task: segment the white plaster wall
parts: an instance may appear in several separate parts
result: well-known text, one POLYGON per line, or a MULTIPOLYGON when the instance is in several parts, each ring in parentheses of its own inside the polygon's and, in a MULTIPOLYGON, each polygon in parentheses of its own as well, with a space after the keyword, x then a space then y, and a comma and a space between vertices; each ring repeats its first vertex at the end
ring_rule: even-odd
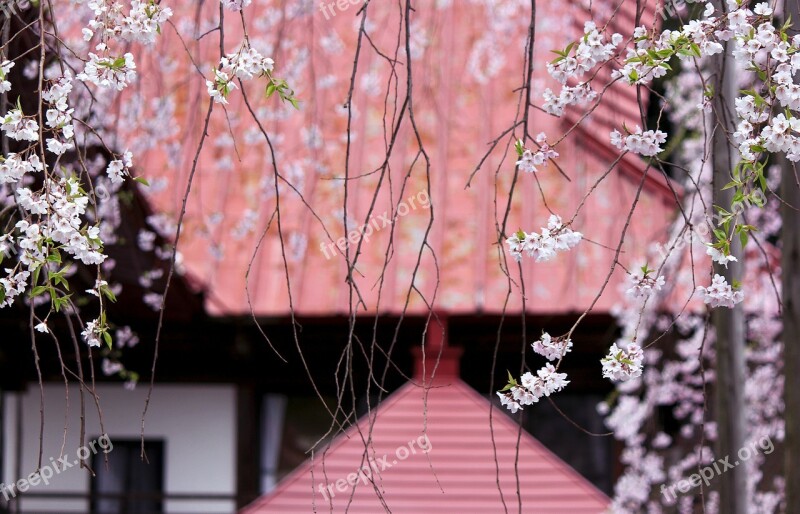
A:
MULTIPOLYGON (((164 440, 164 493, 169 494, 236 494, 236 391, 234 385, 156 385, 146 419, 145 438, 164 440)), ((26 393, 5 393, 5 446, 1 482, 6 483, 26 477, 36 469, 39 449, 39 387, 34 384, 26 393), (17 476, 17 402, 22 406, 22 443, 21 476, 17 476)), ((77 387, 71 387, 67 405, 64 384, 45 384, 45 434, 43 454, 43 466, 60 457, 66 419, 67 429, 67 442, 64 452, 71 462, 76 461, 79 447, 80 399, 77 387)), ((104 427, 111 439, 137 439, 140 433, 141 417, 148 388, 143 384, 134 391, 124 390, 122 385, 99 385, 104 427)), ((30 490, 40 492, 90 492, 90 476, 87 471, 74 466, 55 475, 48 485, 40 484, 30 490)), ((193 513, 235 513, 235 502, 231 500, 167 500, 164 506, 166 514, 193 513)), ((22 497, 22 513, 56 512, 60 513, 89 512, 88 502, 83 500, 57 500, 22 497)), ((102 434, 97 411, 92 398, 86 394, 87 442, 102 434)))

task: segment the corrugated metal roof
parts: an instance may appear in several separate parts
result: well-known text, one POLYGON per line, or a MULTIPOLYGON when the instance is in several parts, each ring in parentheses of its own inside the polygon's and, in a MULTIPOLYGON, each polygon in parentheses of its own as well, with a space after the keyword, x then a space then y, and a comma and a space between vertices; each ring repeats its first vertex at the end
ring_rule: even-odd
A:
MULTIPOLYGON (((346 314, 351 307, 345 280, 347 267, 332 243, 347 235, 341 220, 346 210, 350 230, 371 223, 376 227, 363 241, 353 280, 359 286, 364 313, 426 313, 435 291, 436 307, 457 313, 520 312, 523 304, 515 286, 507 305, 509 282, 501 266, 502 250, 497 243, 514 171, 515 151, 501 142, 466 190, 467 179, 493 140, 516 120, 529 12, 522 2, 429 1, 416 7, 411 20, 415 119, 431 165, 427 174, 418 147, 407 117, 398 129, 385 175, 379 172, 405 92, 406 59, 402 47, 395 66, 400 78, 389 84, 393 66, 371 48, 394 56, 400 19, 394 2, 370 2, 368 24, 371 43, 363 41, 354 90, 347 206, 344 202, 346 101, 357 38, 355 5, 325 16, 314 5, 299 1, 249 7, 251 44, 275 57, 275 75, 289 79, 303 103, 299 112, 259 98, 254 85, 249 98, 275 145, 279 170, 284 253, 273 214, 276 197, 270 153, 238 91, 231 94, 229 106, 213 113, 207 145, 201 154, 180 244, 187 269, 205 285, 209 313, 221 315, 240 315, 283 316, 289 313, 312 316, 346 314), (433 210, 419 205, 429 183, 433 210), (420 244, 432 214, 435 219, 425 247, 420 244)), ((553 263, 524 263, 529 313, 580 312, 591 304, 603 284, 617 246, 645 166, 630 155, 595 190, 573 225, 595 243, 585 242, 553 263)), ((589 123, 558 144, 559 165, 573 179, 569 183, 551 166, 534 175, 520 175, 508 217, 507 235, 521 228, 533 232, 546 225, 550 210, 567 219, 620 152, 609 146, 609 130, 639 122, 636 90, 618 82, 605 91, 606 101, 588 117, 589 123)), ((151 196, 161 211, 176 213, 192 164, 207 95, 202 80, 185 85, 180 74, 162 74, 163 91, 176 90, 176 118, 191 129, 180 135, 175 155, 143 154, 140 165, 149 176, 169 176, 172 186, 151 196)), ((581 36, 588 7, 579 2, 553 1, 538 4, 533 86, 534 104, 541 105, 544 88, 559 88, 540 64, 553 58, 550 52, 581 36)), ((673 211, 674 199, 659 171, 650 169, 622 250, 626 266, 638 266, 647 244, 661 236, 673 211)), ((596 18, 613 20, 613 28, 621 31, 634 24, 636 0, 608 1, 590 3, 596 18)), ((551 143, 570 128, 575 112, 561 120, 532 109, 531 133, 546 132, 551 143)), ((167 56, 176 63, 185 61, 182 43, 169 30, 150 58, 160 62, 167 56)), ((625 275, 620 269, 594 310, 606 313, 618 299, 615 286, 625 275)), ((218 60, 217 44, 208 36, 197 43, 197 63, 218 60)), ((240 41, 239 19, 226 23, 226 41, 233 46, 240 41)), ((216 7, 209 4, 204 13, 213 19, 216 7)), ((193 2, 175 8, 195 9, 193 2)))
MULTIPOLYGON (((409 382, 389 397, 370 416, 366 416, 279 483, 275 490, 242 510, 241 514, 284 514, 318 512, 369 514, 389 511, 396 514, 487 514, 519 511, 519 500, 525 513, 563 514, 595 514, 605 511, 610 499, 525 431, 513 420, 457 377, 456 355, 448 354, 453 349, 446 349, 432 385, 423 388, 419 381, 409 382)), ((430 365, 438 352, 430 352, 427 356, 430 365)))

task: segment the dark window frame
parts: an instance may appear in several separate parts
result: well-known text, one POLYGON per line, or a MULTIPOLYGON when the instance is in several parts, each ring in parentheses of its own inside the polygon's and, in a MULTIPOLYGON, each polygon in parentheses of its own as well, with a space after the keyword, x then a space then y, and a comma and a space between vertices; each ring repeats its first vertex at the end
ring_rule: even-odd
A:
POLYGON ((166 461, 166 441, 162 439, 144 439, 144 445, 147 456, 152 457, 149 464, 142 461, 139 456, 142 443, 141 439, 123 439, 111 438, 113 449, 106 454, 101 450, 91 456, 91 467, 98 476, 106 470, 105 458, 108 454, 110 464, 114 454, 119 455, 120 450, 126 453, 127 459, 125 473, 125 482, 122 493, 103 493, 98 490, 98 482, 97 477, 90 480, 90 488, 89 501, 91 514, 136 514, 142 511, 136 509, 134 502, 141 501, 148 501, 154 504, 153 509, 148 510, 146 514, 164 514, 164 508, 166 461), (132 466, 142 464, 149 467, 149 471, 155 474, 153 481, 158 486, 157 490, 144 492, 140 491, 131 491, 132 466), (112 513, 100 509, 99 500, 118 500, 121 504, 118 510, 112 513))

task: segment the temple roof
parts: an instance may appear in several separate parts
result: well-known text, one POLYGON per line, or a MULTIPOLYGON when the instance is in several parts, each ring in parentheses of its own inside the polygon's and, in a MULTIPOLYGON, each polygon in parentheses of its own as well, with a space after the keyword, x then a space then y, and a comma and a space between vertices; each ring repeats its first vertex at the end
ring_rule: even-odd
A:
POLYGON ((521 500, 523 512, 598 514, 607 508, 610 499, 528 433, 515 421, 458 378, 460 350, 446 345, 442 331, 433 327, 428 335, 425 358, 417 351, 415 377, 331 442, 281 481, 274 490, 242 510, 241 514, 340 512, 367 514, 388 511, 398 514, 479 513, 517 512, 521 500))

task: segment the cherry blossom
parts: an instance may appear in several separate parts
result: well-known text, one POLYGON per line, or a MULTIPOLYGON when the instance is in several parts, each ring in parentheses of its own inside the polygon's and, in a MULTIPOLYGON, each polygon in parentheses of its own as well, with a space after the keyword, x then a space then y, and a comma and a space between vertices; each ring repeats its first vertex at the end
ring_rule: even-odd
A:
POLYGON ((21 271, 17 272, 13 269, 5 268, 6 278, 0 278, 0 307, 5 307, 13 304, 15 297, 25 292, 28 280, 30 275, 28 271, 21 271))
POLYGON ((39 125, 34 119, 25 117, 20 109, 15 109, 8 112, 2 120, 2 124, 0 128, 10 138, 20 141, 29 141, 34 142, 39 140, 39 125))
POLYGON ((15 64, 14 62, 6 60, 0 62, 0 93, 5 93, 11 90, 11 83, 7 79, 8 74, 15 64))
POLYGON ((564 52, 557 52, 560 57, 547 64, 548 73, 562 84, 566 84, 571 77, 580 77, 588 73, 597 65, 607 61, 613 57, 618 46, 622 42, 623 36, 616 33, 612 35, 610 43, 605 43, 605 37, 597 28, 595 22, 587 21, 584 25, 584 36, 575 43, 571 43, 564 52))
POLYGON ((522 410, 523 406, 537 403, 541 398, 562 390, 569 382, 565 373, 558 373, 552 364, 548 363, 534 374, 527 372, 521 376, 519 383, 514 379, 510 379, 509 384, 503 391, 497 392, 502 404, 514 413, 518 410, 522 410))
POLYGON ((132 153, 126 150, 123 154, 123 159, 116 159, 109 162, 106 172, 113 184, 118 184, 124 182, 124 177, 130 175, 130 168, 133 166, 132 161, 132 153))
POLYGON ((20 181, 26 173, 31 173, 37 171, 42 171, 43 167, 37 155, 33 154, 27 159, 22 158, 19 154, 11 152, 4 158, 0 157, 0 183, 15 183, 20 181))
POLYGON ((213 70, 214 76, 214 81, 206 80, 207 91, 215 103, 228 104, 227 98, 231 91, 237 88, 231 77, 225 72, 217 69, 213 70))
POLYGON ((100 320, 94 320, 86 323, 85 329, 81 333, 81 335, 87 345, 91 347, 100 347, 100 335, 101 333, 98 325, 100 320))
POLYGON ((736 262, 737 258, 732 255, 726 255, 717 249, 711 246, 707 247, 707 254, 711 257, 713 261, 726 267, 727 268, 729 262, 736 262))
POLYGON ((146 44, 152 44, 161 30, 161 25, 167 21, 173 14, 171 9, 162 5, 154 0, 131 0, 129 14, 124 14, 124 5, 117 0, 90 0, 86 5, 94 12, 94 17, 82 31, 83 40, 90 41, 95 35, 99 35, 104 44, 115 37, 125 41, 136 41, 146 44))
POLYGON ((498 391, 497 394, 500 400, 502 406, 506 406, 511 413, 515 413, 523 408, 514 398, 513 395, 503 393, 498 391))
POLYGON ((522 171, 529 173, 537 172, 539 168, 547 165, 547 161, 559 157, 559 154, 548 145, 546 141, 546 135, 543 133, 539 133, 535 140, 540 149, 535 152, 524 147, 524 142, 520 139, 516 145, 517 151, 521 158, 516 163, 522 171))
POLYGON ((121 91, 136 79, 136 65, 132 54, 129 52, 120 57, 100 57, 93 53, 89 53, 89 59, 85 65, 84 71, 75 77, 79 80, 92 83, 103 88, 111 88, 121 91))
POLYGON ((607 356, 601 360, 603 367, 603 377, 608 378, 614 381, 627 381, 641 376, 642 370, 642 362, 644 355, 642 349, 637 345, 633 343, 629 344, 626 349, 620 349, 615 342, 610 348, 607 356))
POLYGON ((659 145, 665 143, 667 134, 659 130, 652 130, 642 131, 641 127, 637 125, 634 132, 624 136, 617 130, 612 131, 610 135, 611 144, 619 149, 645 156, 655 156, 664 150, 659 145))
POLYGON ((151 44, 155 41, 156 37, 161 31, 161 25, 167 21, 172 15, 172 10, 168 7, 163 7, 153 0, 142 1, 140 0, 132 0, 130 12, 128 16, 124 18, 120 24, 120 37, 125 40, 130 41, 138 41, 147 44, 151 44))
POLYGON ((547 227, 542 227, 541 234, 535 232, 529 233, 519 231, 506 240, 511 254, 515 260, 520 261, 522 257, 522 251, 527 252, 529 256, 534 258, 536 262, 545 262, 553 259, 557 253, 566 251, 576 246, 582 239, 582 233, 573 231, 563 224, 562 220, 558 215, 552 214, 549 219, 547 227))
POLYGON ((743 300, 744 296, 743 291, 734 291, 723 276, 716 273, 709 287, 698 286, 697 289, 703 296, 704 303, 708 304, 711 308, 722 307, 732 308, 743 300))
POLYGON ((545 331, 540 338, 532 344, 533 351, 551 361, 562 358, 567 353, 571 351, 573 344, 571 340, 572 339, 559 337, 553 338, 545 331))
POLYGON ((648 297, 661 290, 665 283, 664 276, 653 276, 654 270, 649 269, 646 264, 640 269, 629 273, 628 278, 631 287, 626 290, 626 294, 632 298, 639 299, 648 297))

